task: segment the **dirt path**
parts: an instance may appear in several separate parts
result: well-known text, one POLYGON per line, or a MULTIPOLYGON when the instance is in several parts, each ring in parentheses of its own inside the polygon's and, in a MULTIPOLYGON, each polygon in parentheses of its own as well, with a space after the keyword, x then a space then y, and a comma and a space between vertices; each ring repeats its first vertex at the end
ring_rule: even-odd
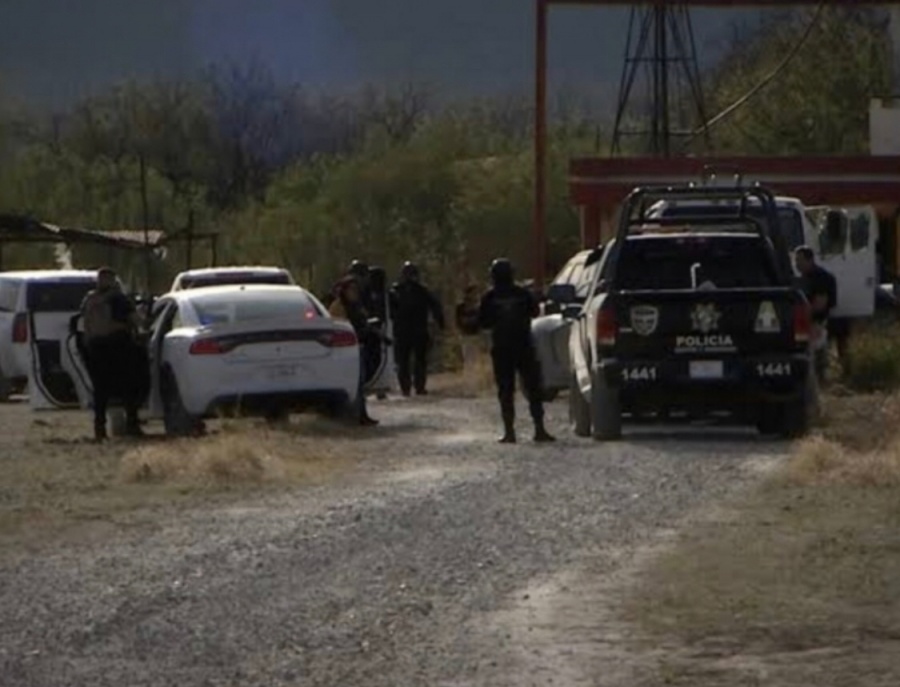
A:
POLYGON ((756 467, 777 457, 784 448, 747 435, 707 432, 702 440, 696 435, 645 434, 605 447, 572 438, 564 427, 565 401, 549 406, 551 426, 563 440, 550 447, 494 445, 496 410, 490 401, 435 399, 423 404, 400 402, 376 404, 372 412, 403 431, 385 432, 368 445, 362 469, 339 483, 187 511, 154 510, 152 526, 107 528, 103 537, 32 556, 8 556, 0 566, 0 671, 3 686, 104 685, 434 685, 627 684, 628 673, 597 664, 598 647, 615 644, 618 628, 601 617, 603 588, 596 580, 614 580, 642 546, 653 542, 686 515, 729 494, 753 477, 756 467))

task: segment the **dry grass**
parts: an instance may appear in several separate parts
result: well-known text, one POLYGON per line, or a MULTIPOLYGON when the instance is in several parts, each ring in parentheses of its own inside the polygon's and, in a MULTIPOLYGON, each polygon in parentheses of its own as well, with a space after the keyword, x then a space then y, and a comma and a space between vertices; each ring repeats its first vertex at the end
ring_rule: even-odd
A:
POLYGON ((94 522, 115 523, 135 518, 153 520, 152 511, 174 507, 189 507, 249 496, 262 490, 287 489, 324 483, 352 470, 359 452, 354 450, 355 428, 304 418, 283 430, 270 430, 260 423, 234 422, 224 424, 216 434, 200 439, 170 441, 155 437, 142 442, 113 442, 99 447, 83 439, 66 438, 75 434, 76 422, 56 413, 52 422, 39 420, 26 425, 15 440, 0 444, 0 468, 4 477, 0 485, 0 545, 52 540, 54 536, 94 522))
POLYGON ((484 396, 493 393, 495 386, 492 364, 487 344, 481 339, 473 364, 467 369, 461 365, 455 371, 441 373, 433 376, 429 384, 432 389, 441 394, 465 398, 472 398, 484 396))
POLYGON ((741 672, 750 660, 767 671, 774 685, 900 684, 900 654, 900 537, 900 439, 897 398, 873 396, 829 398, 826 412, 830 421, 821 434, 796 445, 787 463, 760 488, 727 511, 696 524, 642 574, 636 592, 625 605, 625 617, 639 624, 657 643, 661 637, 679 641, 666 664, 670 683, 699 685, 744 684, 741 672), (819 659, 812 664, 803 652, 850 647, 858 650, 819 659), (720 665, 724 655, 731 664, 720 665))
POLYGON ((872 325, 855 333, 851 339, 849 355, 851 363, 849 369, 845 371, 843 376, 847 384, 854 389, 861 392, 892 391, 900 388, 900 327, 894 324, 888 325, 872 325))
POLYGON ((203 440, 185 440, 138 446, 126 452, 121 459, 119 478, 126 483, 169 483, 199 486, 242 485, 258 485, 266 483, 292 483, 316 481, 332 472, 343 461, 333 445, 280 432, 263 431, 251 429, 242 432, 232 431, 203 440))

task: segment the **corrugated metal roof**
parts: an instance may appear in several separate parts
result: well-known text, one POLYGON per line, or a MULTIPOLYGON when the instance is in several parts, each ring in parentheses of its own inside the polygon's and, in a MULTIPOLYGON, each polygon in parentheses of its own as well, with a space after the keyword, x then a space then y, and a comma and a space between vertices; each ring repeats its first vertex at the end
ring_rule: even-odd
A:
POLYGON ((158 230, 150 230, 146 233, 142 230, 124 230, 104 231, 84 228, 64 227, 19 215, 0 214, 0 241, 17 242, 84 243, 96 243, 124 248, 137 249, 145 247, 156 248, 165 243, 165 232, 158 230))

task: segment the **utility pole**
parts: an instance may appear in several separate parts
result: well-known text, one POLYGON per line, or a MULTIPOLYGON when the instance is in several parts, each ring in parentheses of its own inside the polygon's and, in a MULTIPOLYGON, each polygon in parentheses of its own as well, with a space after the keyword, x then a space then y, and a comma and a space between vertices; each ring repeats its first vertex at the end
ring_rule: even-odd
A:
POLYGON ((150 248, 149 233, 149 211, 146 169, 144 154, 142 152, 139 157, 140 181, 142 209, 143 235, 144 246, 143 251, 145 266, 145 276, 147 293, 151 293, 151 284, 152 256, 150 248))

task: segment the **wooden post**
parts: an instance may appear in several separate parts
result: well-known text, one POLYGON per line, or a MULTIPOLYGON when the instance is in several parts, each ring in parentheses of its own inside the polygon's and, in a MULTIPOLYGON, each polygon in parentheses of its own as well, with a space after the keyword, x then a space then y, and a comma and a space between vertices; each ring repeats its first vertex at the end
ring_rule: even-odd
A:
POLYGON ((535 285, 539 289, 543 289, 545 278, 546 258, 546 240, 545 227, 546 205, 546 84, 547 52, 547 26, 548 4, 547 0, 536 0, 536 45, 535 56, 536 64, 534 130, 534 201, 533 214, 534 268, 535 285))
POLYGON ((147 192, 146 167, 143 152, 139 157, 143 229, 143 253, 145 265, 145 276, 147 293, 150 293, 152 288, 151 284, 152 254, 150 249, 149 232, 149 206, 147 192))

